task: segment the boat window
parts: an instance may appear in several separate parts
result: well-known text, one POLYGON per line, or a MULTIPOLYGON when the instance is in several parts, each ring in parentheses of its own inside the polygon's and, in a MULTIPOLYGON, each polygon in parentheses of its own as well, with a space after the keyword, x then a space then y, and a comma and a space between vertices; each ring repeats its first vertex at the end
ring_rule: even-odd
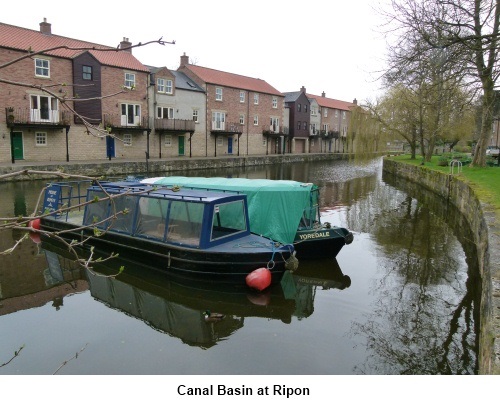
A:
POLYGON ((133 230, 133 224, 136 211, 137 201, 137 196, 121 195, 111 201, 110 206, 111 208, 110 215, 112 218, 110 220, 110 229, 131 234, 133 230))
POLYGON ((163 240, 165 235, 165 223, 168 207, 169 200, 146 197, 140 197, 139 199, 137 211, 137 220, 135 234, 141 236, 150 237, 163 240))
POLYGON ((109 217, 109 200, 100 201, 107 196, 104 192, 95 190, 95 191, 90 190, 88 197, 88 201, 97 201, 86 206, 85 215, 83 224, 86 226, 95 226, 98 228, 105 229, 107 225, 107 221, 103 221, 109 217))
POLYGON ((211 240, 215 240, 239 233, 247 230, 246 221, 245 205, 243 200, 239 200, 237 201, 215 205, 212 224, 211 240))
POLYGON ((167 225, 167 241, 175 242, 197 247, 199 246, 201 234, 204 209, 204 204, 192 202, 180 201, 172 201, 170 207, 167 225))

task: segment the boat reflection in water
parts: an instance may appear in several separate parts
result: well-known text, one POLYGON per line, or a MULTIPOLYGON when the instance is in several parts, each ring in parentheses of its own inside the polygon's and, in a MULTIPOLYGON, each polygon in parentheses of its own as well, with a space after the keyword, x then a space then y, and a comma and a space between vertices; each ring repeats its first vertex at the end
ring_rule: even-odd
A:
MULTIPOLYGON (((261 292, 256 291, 244 286, 231 286, 215 283, 204 283, 194 280, 175 280, 152 268, 118 258, 106 262, 96 263, 92 271, 86 271, 90 292, 95 299, 114 309, 141 320, 153 329, 177 338, 186 344, 207 349, 226 339, 244 326, 245 318, 257 317, 280 320, 285 323, 291 323, 293 318, 304 318, 313 314, 316 289, 344 289, 350 286, 350 277, 343 274, 335 258, 309 262, 303 265, 295 273, 285 272, 282 282, 261 292), (207 320, 205 314, 206 310, 224 315, 222 320, 213 321, 207 320), (122 265, 126 269, 115 277, 108 277, 116 274, 122 265)), ((75 262, 67 258, 67 253, 51 244, 42 243, 42 247, 45 251, 50 272, 55 278, 62 277, 61 271, 74 270, 75 262)))

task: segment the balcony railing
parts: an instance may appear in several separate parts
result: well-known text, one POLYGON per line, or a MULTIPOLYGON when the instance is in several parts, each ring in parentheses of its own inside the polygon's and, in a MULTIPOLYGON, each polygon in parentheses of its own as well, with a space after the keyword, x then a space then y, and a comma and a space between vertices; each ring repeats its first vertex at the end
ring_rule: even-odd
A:
POLYGON ((47 109, 38 109, 22 108, 6 107, 6 120, 7 126, 11 127, 17 125, 28 125, 67 126, 71 124, 73 114, 67 111, 47 109))
POLYGON ((148 117, 144 116, 129 116, 117 114, 109 114, 105 113, 103 116, 103 123, 105 128, 120 129, 120 128, 133 129, 145 129, 149 127, 148 117))
POLYGON ((339 137, 339 131, 331 131, 321 130, 317 133, 323 138, 328 139, 338 139, 339 137))
POLYGON ((271 125, 271 126, 266 125, 262 128, 264 136, 265 135, 288 135, 289 133, 289 128, 287 127, 275 125, 271 125))
POLYGON ((183 132, 195 132, 195 123, 193 120, 177 119, 154 119, 154 125, 155 129, 159 130, 163 130, 183 132))
POLYGON ((235 133, 242 133, 242 125, 238 123, 233 123, 221 121, 212 121, 211 127, 211 131, 214 132, 235 133))

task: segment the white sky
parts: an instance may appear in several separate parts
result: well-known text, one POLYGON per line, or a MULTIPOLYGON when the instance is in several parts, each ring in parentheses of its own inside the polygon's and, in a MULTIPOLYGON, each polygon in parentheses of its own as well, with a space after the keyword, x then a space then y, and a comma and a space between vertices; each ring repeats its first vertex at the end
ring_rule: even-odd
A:
POLYGON ((328 97, 351 102, 355 97, 361 103, 368 99, 373 100, 379 92, 379 85, 375 80, 382 67, 385 53, 385 39, 379 34, 380 18, 374 9, 381 0, 320 0, 304 1, 282 0, 211 0, 169 1, 165 0, 129 1, 87 0, 83 2, 53 0, 42 5, 39 0, 25 0, 18 6, 8 6, 9 10, 0 17, 0 22, 37 30, 44 17, 50 23, 54 34, 116 47, 125 36, 134 44, 162 38, 167 41, 175 40, 177 44, 162 46, 155 44, 133 50, 133 54, 144 64, 174 69, 178 67, 181 55, 185 52, 196 65, 262 79, 281 92, 298 91, 304 85, 309 93, 320 95, 324 91, 328 97))

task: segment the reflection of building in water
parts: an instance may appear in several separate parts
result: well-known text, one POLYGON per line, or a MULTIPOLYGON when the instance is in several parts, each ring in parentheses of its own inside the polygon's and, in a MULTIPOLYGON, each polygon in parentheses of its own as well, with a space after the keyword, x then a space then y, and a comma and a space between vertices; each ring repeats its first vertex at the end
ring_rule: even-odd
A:
MULTIPOLYGON (((47 263, 45 252, 41 250, 40 246, 27 239, 17 246, 13 254, 1 256, 0 275, 0 316, 31 308, 39 307, 51 302, 56 309, 62 305, 63 297, 73 293, 88 290, 88 285, 82 276, 82 272, 72 263, 71 268, 67 267, 70 261, 61 257, 56 258, 58 264, 59 272, 54 272, 56 268, 54 260, 51 266, 47 263)), ((4 251, 14 245, 16 241, 23 237, 25 232, 19 231, 3 232, 0 241, 0 250, 4 251)))

